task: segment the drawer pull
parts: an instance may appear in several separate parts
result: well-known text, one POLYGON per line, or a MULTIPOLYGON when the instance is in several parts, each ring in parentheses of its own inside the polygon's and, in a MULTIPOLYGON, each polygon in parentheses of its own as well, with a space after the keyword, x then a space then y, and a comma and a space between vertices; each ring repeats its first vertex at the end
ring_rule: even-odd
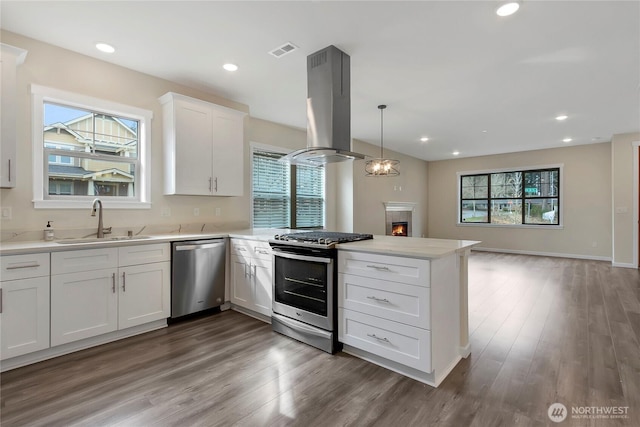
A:
POLYGON ((378 298, 374 296, 368 296, 365 298, 370 299, 379 302, 387 303, 387 304, 391 302, 388 299, 384 298, 378 298))
POLYGON ((243 247, 237 247, 237 250, 240 251, 245 251, 247 250, 243 247))
POLYGON ((260 254, 269 255, 269 252, 265 250, 258 250, 257 248, 256 252, 260 254))
POLYGON ((22 265, 14 266, 10 266, 6 267, 6 270, 10 270, 28 268, 35 268, 40 267, 40 264, 36 263, 34 264, 22 265))
POLYGON ((366 267, 375 269, 381 271, 390 271, 390 269, 389 268, 385 266, 371 265, 367 265, 366 267))
POLYGON ((387 338, 383 337, 379 337, 374 334, 367 334, 367 336, 368 336, 382 342, 390 343, 390 342, 387 338))

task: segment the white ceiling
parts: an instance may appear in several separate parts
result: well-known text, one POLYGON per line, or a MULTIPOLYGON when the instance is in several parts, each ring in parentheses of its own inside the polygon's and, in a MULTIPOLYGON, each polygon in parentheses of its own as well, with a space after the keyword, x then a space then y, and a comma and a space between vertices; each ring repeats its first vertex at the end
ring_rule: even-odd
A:
POLYGON ((380 145, 380 116, 377 104, 388 104, 384 114, 384 146, 426 160, 450 159, 455 149, 463 157, 564 146, 562 139, 571 136, 573 145, 609 141, 613 134, 640 131, 640 1, 524 1, 518 13, 503 19, 494 14, 498 1, 137 1, 1 1, 1 28, 250 105, 251 116, 300 128, 306 128, 306 56, 332 44, 351 56, 352 137, 380 145), (267 53, 288 41, 300 49, 277 60, 267 53), (104 41, 116 46, 116 53, 107 55, 93 48, 96 41, 104 41), (224 62, 234 62, 241 68, 232 74, 220 68, 224 62), (553 118, 563 112, 570 117, 562 123, 553 118), (428 135, 430 142, 420 143, 419 137, 428 135))

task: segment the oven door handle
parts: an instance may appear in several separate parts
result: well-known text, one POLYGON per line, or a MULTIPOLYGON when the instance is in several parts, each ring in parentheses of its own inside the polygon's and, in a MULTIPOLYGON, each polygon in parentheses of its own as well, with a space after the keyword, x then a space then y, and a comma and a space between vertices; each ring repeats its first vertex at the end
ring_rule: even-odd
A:
POLYGON ((272 313, 277 320, 277 321, 294 330, 301 331, 310 335, 313 335, 321 337, 328 337, 329 333, 316 327, 311 326, 299 321, 290 319, 276 313, 272 313))
POLYGON ((334 261, 330 258, 307 256, 283 252, 277 248, 274 248, 273 252, 274 256, 290 259, 297 260, 315 262, 319 262, 329 264, 334 261))

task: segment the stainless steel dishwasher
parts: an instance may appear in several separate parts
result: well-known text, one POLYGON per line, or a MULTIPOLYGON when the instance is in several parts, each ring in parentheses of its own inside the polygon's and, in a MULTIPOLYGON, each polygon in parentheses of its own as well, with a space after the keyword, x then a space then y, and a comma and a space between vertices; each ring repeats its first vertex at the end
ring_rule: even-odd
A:
POLYGON ((224 303, 225 280, 226 238, 176 242, 172 244, 171 318, 175 318, 219 306, 224 303))

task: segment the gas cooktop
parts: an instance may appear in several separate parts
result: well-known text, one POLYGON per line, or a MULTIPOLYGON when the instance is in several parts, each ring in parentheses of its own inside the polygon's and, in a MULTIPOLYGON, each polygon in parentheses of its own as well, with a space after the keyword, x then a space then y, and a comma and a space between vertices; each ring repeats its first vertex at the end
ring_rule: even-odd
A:
POLYGON ((309 232, 304 232, 275 235, 273 239, 270 241, 271 243, 292 244, 299 246, 307 246, 328 248, 332 248, 339 243, 345 243, 363 240, 373 239, 373 235, 369 234, 335 232, 315 231, 311 231, 309 232))

